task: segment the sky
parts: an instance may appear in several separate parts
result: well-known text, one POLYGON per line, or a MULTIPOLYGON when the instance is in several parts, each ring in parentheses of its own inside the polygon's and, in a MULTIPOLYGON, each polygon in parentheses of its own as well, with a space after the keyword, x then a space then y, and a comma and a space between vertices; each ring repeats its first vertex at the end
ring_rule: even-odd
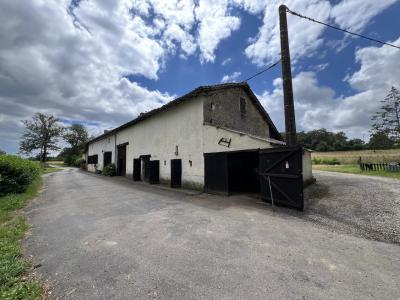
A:
MULTIPOLYGON (((303 0, 114 0, 0 0, 0 149, 16 154, 23 127, 21 121, 31 118, 36 111, 55 115, 66 125, 77 123, 84 124, 94 136, 129 121, 141 113, 158 107, 202 85, 242 81, 279 59, 280 53, 278 6, 283 3, 292 10, 327 23, 400 46, 400 0, 390 0, 303 0)), ((288 14, 288 20, 297 129, 306 131, 321 128, 336 131, 344 131, 350 137, 368 140, 372 114, 379 109, 380 103, 392 86, 400 88, 400 50, 344 34, 288 14)), ((284 131, 283 97, 280 65, 248 82, 280 131, 284 131)))

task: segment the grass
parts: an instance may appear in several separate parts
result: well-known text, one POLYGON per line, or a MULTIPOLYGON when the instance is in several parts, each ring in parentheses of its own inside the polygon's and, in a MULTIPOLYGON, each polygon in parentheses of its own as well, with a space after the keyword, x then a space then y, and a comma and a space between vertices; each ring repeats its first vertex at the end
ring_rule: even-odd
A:
POLYGON ((46 167, 42 169, 42 173, 44 174, 51 173, 63 170, 62 168, 50 167, 46 167))
POLYGON ((400 149, 389 149, 387 150, 370 150, 348 151, 324 152, 312 152, 312 158, 318 158, 322 160, 330 160, 334 159, 338 160, 342 164, 356 164, 360 156, 364 162, 379 163, 391 162, 395 161, 400 162, 400 149))
POLYGON ((47 161, 48 164, 56 165, 65 166, 67 165, 63 162, 65 161, 47 161))
POLYGON ((36 197, 41 186, 42 180, 40 175, 28 188, 24 193, 18 194, 10 194, 0 198, 0 299, 41 299, 42 290, 40 284, 34 280, 29 280, 24 277, 30 269, 30 263, 24 260, 22 250, 21 241, 29 227, 24 216, 20 215, 16 210, 20 209, 26 205, 28 201, 36 197))
POLYGON ((377 171, 362 171, 358 165, 354 164, 348 164, 346 165, 313 165, 313 170, 319 170, 335 172, 346 173, 375 176, 393 178, 400 179, 400 172, 377 171))

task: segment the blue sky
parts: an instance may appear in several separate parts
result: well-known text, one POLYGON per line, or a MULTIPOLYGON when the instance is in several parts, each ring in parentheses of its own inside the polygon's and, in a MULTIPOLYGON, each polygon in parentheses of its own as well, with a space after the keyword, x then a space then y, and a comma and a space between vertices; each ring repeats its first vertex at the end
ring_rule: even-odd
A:
MULTIPOLYGON (((5 0, 0 3, 0 98, 0 148, 13 153, 17 151, 22 128, 21 120, 28 119, 37 111, 54 114, 65 124, 80 123, 86 124, 92 134, 99 134, 102 130, 112 128, 130 120, 140 113, 157 107, 201 85, 216 84, 226 81, 240 81, 269 65, 279 57, 278 5, 284 2, 293 10, 326 22, 385 41, 400 45, 400 0, 340 0, 336 1, 316 0, 303 1, 219 0, 125 0, 47 1, 31 0, 21 1, 5 0)), ((400 87, 400 50, 351 37, 288 14, 297 126, 299 130, 310 130, 323 127, 335 131, 344 131, 351 137, 367 138, 371 116, 392 85, 400 87)), ((279 129, 284 130, 282 104, 281 70, 278 66, 248 82, 279 129)))

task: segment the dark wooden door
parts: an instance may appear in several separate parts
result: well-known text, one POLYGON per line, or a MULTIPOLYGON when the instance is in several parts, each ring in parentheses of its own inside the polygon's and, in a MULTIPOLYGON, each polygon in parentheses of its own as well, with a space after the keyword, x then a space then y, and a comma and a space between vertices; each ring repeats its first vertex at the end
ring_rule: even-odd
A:
POLYGON ((149 167, 149 183, 152 184, 158 184, 159 182, 159 160, 148 161, 149 167))
POLYGON ((117 174, 120 176, 125 176, 126 174, 126 145, 124 146, 120 146, 119 145, 117 153, 118 152, 117 170, 117 174))
POLYGON ((259 164, 261 192, 262 199, 275 204, 279 204, 300 210, 304 209, 303 190, 302 163, 302 147, 286 147, 284 148, 277 148, 261 150, 259 158, 259 164))
POLYGON ((111 164, 112 158, 112 152, 104 152, 103 157, 103 167, 105 167, 110 164, 111 164))
POLYGON ((175 188, 179 188, 181 187, 182 175, 182 163, 181 159, 172 159, 171 162, 171 187, 175 188))
POLYGON ((228 182, 228 167, 227 152, 220 152, 218 153, 208 153, 204 154, 204 162, 205 184, 204 188, 206 192, 211 193, 229 195, 228 182))
POLYGON ((133 160, 133 180, 136 181, 140 181, 141 179, 141 159, 139 158, 133 160))

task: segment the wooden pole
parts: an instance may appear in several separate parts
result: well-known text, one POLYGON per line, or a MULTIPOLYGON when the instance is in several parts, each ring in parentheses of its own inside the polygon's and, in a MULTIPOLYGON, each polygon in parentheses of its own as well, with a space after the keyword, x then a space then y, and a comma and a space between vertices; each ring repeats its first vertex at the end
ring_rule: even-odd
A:
POLYGON ((280 28, 281 50, 282 77, 283 81, 284 107, 285 116, 285 120, 286 142, 288 146, 293 146, 297 144, 296 130, 294 105, 293 94, 292 82, 291 65, 290 56, 288 35, 287 18, 286 16, 287 8, 284 4, 279 7, 280 28))

